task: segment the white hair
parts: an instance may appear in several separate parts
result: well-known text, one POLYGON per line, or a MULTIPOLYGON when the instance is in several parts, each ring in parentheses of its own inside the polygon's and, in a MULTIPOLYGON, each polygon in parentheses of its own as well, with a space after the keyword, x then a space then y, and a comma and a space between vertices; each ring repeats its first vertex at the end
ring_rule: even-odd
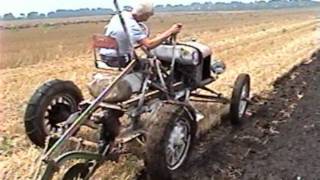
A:
POLYGON ((133 5, 132 13, 137 15, 141 15, 147 13, 153 13, 154 11, 154 7, 152 1, 148 0, 140 0, 133 5))

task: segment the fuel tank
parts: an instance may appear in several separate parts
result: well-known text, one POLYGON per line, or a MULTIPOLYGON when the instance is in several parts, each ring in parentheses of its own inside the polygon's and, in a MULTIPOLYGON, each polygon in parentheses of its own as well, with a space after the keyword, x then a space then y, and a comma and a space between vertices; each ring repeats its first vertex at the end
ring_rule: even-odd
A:
MULTIPOLYGON (((136 72, 127 75, 121 80, 118 82, 111 92, 104 100, 104 102, 112 103, 116 103, 125 101, 130 99, 130 98, 133 94, 138 92, 141 90, 143 78, 141 73, 136 72)), ((104 74, 97 74, 93 76, 93 80, 88 84, 88 88, 90 93, 93 97, 98 97, 103 91, 112 81, 112 77, 109 76, 104 74)))

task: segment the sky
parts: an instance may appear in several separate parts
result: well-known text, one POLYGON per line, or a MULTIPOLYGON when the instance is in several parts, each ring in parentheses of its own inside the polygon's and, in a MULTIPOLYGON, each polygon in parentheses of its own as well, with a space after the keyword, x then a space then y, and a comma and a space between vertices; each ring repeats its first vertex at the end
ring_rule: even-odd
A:
MULTIPOLYGON (((112 0, 56 0, 0 0, 0 16, 6 13, 11 12, 17 17, 20 13, 27 13, 32 11, 36 11, 42 13, 46 13, 50 11, 53 11, 57 9, 67 9, 90 8, 95 8, 99 7, 106 8, 113 8, 112 0)), ((216 2, 229 2, 233 0, 153 0, 154 4, 169 4, 167 3, 174 4, 189 4, 193 2, 205 2, 209 1, 216 2)), ((120 5, 129 5, 139 0, 119 0, 120 5)), ((253 0, 238 0, 244 2, 249 2, 253 0)))

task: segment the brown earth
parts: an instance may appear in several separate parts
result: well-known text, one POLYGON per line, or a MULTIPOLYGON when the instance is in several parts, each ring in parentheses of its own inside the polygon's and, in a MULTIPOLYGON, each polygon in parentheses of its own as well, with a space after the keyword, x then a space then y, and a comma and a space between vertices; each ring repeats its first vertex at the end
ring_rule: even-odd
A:
POLYGON ((232 128, 229 122, 224 122, 221 126, 214 129, 206 135, 202 137, 196 147, 186 168, 176 175, 176 179, 208 180, 215 179, 233 179, 256 180, 278 180, 297 179, 314 180, 319 179, 320 174, 320 138, 320 54, 318 51, 312 58, 313 60, 293 69, 290 73, 279 79, 274 83, 275 89, 271 92, 267 98, 253 97, 254 103, 250 109, 253 115, 247 118, 241 127, 232 128))

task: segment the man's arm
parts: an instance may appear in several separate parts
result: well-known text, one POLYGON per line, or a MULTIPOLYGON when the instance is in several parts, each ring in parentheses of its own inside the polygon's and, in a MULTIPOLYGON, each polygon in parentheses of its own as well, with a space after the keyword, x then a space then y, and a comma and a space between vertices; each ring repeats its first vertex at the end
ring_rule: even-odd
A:
POLYGON ((147 38, 143 39, 137 43, 149 49, 152 49, 158 46, 159 45, 171 36, 172 34, 176 34, 180 32, 182 28, 182 25, 180 24, 176 24, 171 27, 171 28, 159 35, 154 38, 147 38))

